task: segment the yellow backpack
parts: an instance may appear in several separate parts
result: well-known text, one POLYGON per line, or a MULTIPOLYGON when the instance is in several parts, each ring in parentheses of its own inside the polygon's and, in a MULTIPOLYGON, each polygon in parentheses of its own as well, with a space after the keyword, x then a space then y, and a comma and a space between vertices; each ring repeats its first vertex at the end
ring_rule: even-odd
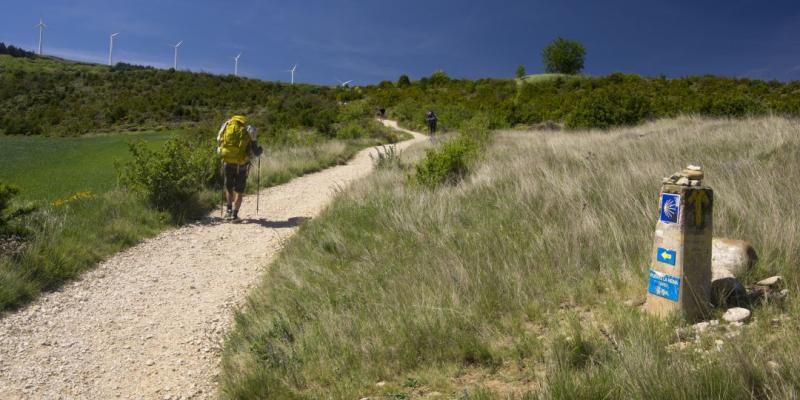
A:
POLYGON ((251 142, 251 138, 246 129, 247 121, 246 117, 237 115, 232 117, 228 120, 227 125, 223 134, 220 146, 220 155, 222 160, 227 163, 236 164, 245 164, 249 159, 249 155, 248 148, 251 142))

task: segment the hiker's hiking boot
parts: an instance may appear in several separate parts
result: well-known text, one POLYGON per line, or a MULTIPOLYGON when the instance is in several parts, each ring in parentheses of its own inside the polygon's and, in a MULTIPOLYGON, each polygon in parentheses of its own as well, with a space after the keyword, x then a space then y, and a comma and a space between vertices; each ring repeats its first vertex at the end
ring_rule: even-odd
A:
POLYGON ((234 223, 240 223, 241 221, 241 220, 238 215, 238 211, 236 211, 232 213, 231 221, 234 223))
POLYGON ((233 219, 233 211, 230 209, 228 209, 225 214, 223 219, 228 221, 233 219))

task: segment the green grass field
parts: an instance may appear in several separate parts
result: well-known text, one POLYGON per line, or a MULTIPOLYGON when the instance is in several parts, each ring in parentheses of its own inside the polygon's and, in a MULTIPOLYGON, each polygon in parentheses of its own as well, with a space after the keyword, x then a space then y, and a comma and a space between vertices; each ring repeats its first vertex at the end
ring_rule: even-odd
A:
POLYGON ((0 145, 3 155, 0 159, 0 182, 13 184, 21 188, 19 199, 33 201, 51 201, 68 198, 78 192, 104 193, 117 187, 117 172, 114 161, 124 161, 130 159, 127 143, 134 140, 143 140, 156 149, 169 138, 170 134, 165 132, 146 132, 134 134, 109 135, 69 138, 18 136, 0 136, 0 145))
MULTIPOLYGON (((800 386, 800 335, 798 287, 800 256, 800 210, 793 205, 800 186, 800 127, 794 119, 716 120, 683 118, 610 131, 550 132, 499 133, 467 181, 430 191, 407 183, 408 169, 385 168, 339 195, 322 215, 303 227, 287 245, 236 317, 236 326, 224 347, 220 394, 227 399, 273 398, 278 399, 539 399, 758 399, 797 398, 800 386), (633 305, 644 299, 661 179, 691 163, 704 166, 707 184, 715 189, 714 235, 749 240, 759 254, 759 264, 742 279, 745 284, 776 274, 783 274, 791 294, 786 302, 753 304, 754 320, 740 329, 723 323, 695 336, 685 322, 657 320, 633 305)), ((413 151, 402 156, 406 165, 420 155, 413 151)))

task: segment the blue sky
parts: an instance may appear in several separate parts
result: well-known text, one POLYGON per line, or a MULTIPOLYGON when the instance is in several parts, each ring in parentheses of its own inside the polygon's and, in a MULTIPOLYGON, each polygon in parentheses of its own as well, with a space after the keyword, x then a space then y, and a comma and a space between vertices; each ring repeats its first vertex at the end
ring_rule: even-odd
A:
POLYGON ((114 60, 169 68, 172 62, 171 44, 184 39, 178 68, 217 73, 233 73, 233 56, 242 51, 240 74, 254 78, 288 81, 291 65, 298 63, 296 81, 332 85, 338 80, 355 80, 355 84, 373 84, 385 79, 394 80, 403 72, 416 79, 443 68, 450 76, 468 78, 512 76, 517 65, 524 64, 529 73, 542 72, 540 50, 558 35, 583 42, 587 50, 586 73, 594 76, 623 71, 651 76, 664 74, 670 77, 707 74, 782 80, 800 80, 800 1, 763 1, 737 0, 718 1, 616 0, 593 1, 413 0, 206 1, 150 0, 124 1, 28 1, 5 0, 0 8, 0 41, 31 49, 36 48, 37 30, 34 26, 41 16, 46 24, 44 53, 80 60, 106 62, 109 33, 121 32, 115 42, 114 60))

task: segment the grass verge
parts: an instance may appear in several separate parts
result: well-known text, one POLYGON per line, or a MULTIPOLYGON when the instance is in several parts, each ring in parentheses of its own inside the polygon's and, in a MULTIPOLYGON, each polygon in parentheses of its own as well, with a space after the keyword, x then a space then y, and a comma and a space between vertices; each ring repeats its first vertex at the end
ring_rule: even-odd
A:
MULTIPOLYGON (((173 226, 169 214, 153 210, 142 197, 117 188, 105 193, 96 194, 80 192, 44 206, 37 212, 21 221, 28 232, 24 241, 0 247, 0 308, 0 312, 25 304, 41 292, 57 288, 67 280, 73 279, 103 259, 173 226)), ((263 157, 261 187, 267 187, 284 183, 295 177, 345 162, 359 150, 378 143, 374 140, 362 139, 346 141, 330 141, 308 146, 282 148, 268 151, 263 157)), ((221 192, 208 189, 199 195, 199 208, 188 214, 201 215, 219 203, 221 192)), ((255 190, 255 174, 251 172, 251 190, 255 190)))
POLYGON ((786 303, 757 305, 753 322, 741 328, 722 324, 689 337, 682 322, 654 320, 626 302, 643 299, 661 178, 691 163, 704 165, 708 183, 716 189, 715 235, 751 240, 761 259, 745 281, 782 273, 792 293, 797 293, 800 255, 800 216, 793 199, 800 188, 800 130, 797 121, 773 118, 730 121, 684 118, 659 121, 635 128, 603 132, 545 133, 501 133, 486 153, 483 164, 459 185, 429 190, 405 184, 409 171, 399 168, 381 170, 342 193, 325 212, 291 240, 235 318, 236 326, 225 344, 221 378, 221 397, 233 399, 258 398, 609 398, 793 398, 800 386, 800 357, 788 350, 800 343, 800 302, 792 295, 786 303))

